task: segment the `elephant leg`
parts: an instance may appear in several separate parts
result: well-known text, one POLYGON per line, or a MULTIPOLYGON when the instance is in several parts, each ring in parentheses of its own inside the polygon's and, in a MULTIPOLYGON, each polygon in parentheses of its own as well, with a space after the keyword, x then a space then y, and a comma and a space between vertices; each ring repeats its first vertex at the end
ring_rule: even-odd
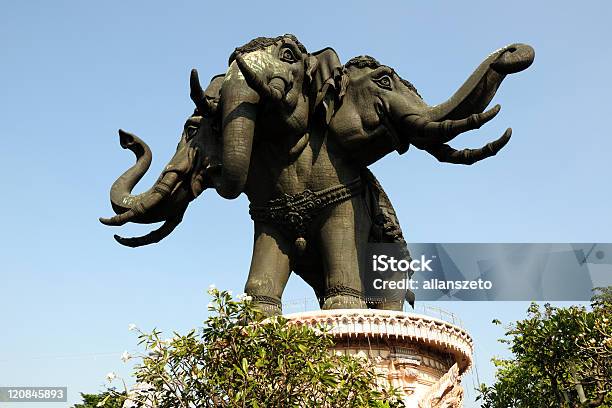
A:
POLYGON ((363 264, 371 223, 364 200, 360 195, 350 200, 341 203, 331 208, 320 229, 320 247, 326 276, 325 289, 325 296, 322 309, 358 308, 363 309, 367 308, 364 298, 364 291, 361 273, 364 269, 363 264))
POLYGON ((323 271, 323 267, 320 254, 316 245, 307 245, 305 253, 298 257, 294 257, 292 264, 292 269, 294 273, 302 278, 306 284, 312 288, 318 301, 320 306, 322 306, 325 293, 325 280, 323 271))
POLYGON ((255 306, 267 316, 280 315, 282 311, 281 298, 290 273, 290 256, 291 244, 283 234, 272 226, 256 222, 253 253, 248 279, 245 288, 245 292, 252 297, 255 306))
POLYGON ((373 281, 377 278, 389 282, 398 282, 405 281, 407 277, 407 272, 398 271, 388 275, 376 275, 371 279, 366 279, 366 283, 364 283, 370 287, 366 287, 366 292, 367 298, 376 300, 368 304, 372 309, 403 311, 404 301, 406 297, 407 289, 388 289, 388 288, 377 290, 373 288, 373 281))

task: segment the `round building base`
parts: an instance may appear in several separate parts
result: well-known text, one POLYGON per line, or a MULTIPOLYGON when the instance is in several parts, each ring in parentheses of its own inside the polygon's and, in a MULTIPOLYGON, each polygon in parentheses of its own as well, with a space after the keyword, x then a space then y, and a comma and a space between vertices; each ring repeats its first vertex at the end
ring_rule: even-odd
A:
POLYGON ((376 370, 381 376, 381 381, 385 381, 400 390, 403 395, 406 406, 410 408, 439 408, 462 407, 463 390, 460 384, 461 375, 472 365, 473 344, 471 337, 464 329, 444 321, 424 315, 410 313, 380 310, 342 309, 338 310, 324 310, 284 315, 291 323, 316 328, 322 325, 328 327, 335 340, 334 351, 367 358, 374 364, 376 370))

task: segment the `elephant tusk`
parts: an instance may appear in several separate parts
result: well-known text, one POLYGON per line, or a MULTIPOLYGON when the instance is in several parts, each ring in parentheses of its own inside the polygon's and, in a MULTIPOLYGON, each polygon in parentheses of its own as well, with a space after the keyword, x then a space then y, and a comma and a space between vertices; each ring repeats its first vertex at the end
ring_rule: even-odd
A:
POLYGON ((176 186, 178 179, 178 174, 174 172, 167 172, 161 179, 157 181, 150 192, 148 192, 127 211, 109 218, 99 218, 99 221, 104 224, 110 226, 121 226, 148 212, 149 210, 157 205, 171 193, 176 186))
POLYGON ((501 109, 501 105, 495 105, 493 108, 483 113, 473 114, 464 119, 456 120, 445 120, 441 122, 431 121, 422 116, 413 115, 414 117, 408 117, 408 124, 417 130, 417 135, 411 137, 411 142, 417 146, 433 146, 446 143, 452 140, 461 133, 471 130, 477 129, 495 117, 501 109))
POLYGON ((512 133, 512 129, 508 128, 500 138, 494 141, 489 143, 483 147, 478 149, 467 149, 457 150, 445 144, 440 145, 432 148, 426 148, 425 150, 434 156, 438 161, 455 164, 470 165, 482 160, 496 155, 510 140, 512 133))
POLYGON ((284 94, 285 84, 283 80, 275 77, 271 80, 269 84, 267 83, 255 72, 251 68, 241 55, 238 55, 235 60, 248 85, 258 93, 263 98, 269 99, 275 102, 279 102, 284 99, 284 94), (282 90, 278 89, 282 87, 282 90))
POLYGON ((143 236, 137 237, 125 238, 118 235, 114 235, 114 239, 120 244, 129 247, 134 248, 159 242, 169 235, 180 223, 182 220, 186 207, 185 207, 178 217, 167 220, 162 225, 161 227, 143 236))
MULTIPOLYGON (((140 207, 137 211, 133 208, 125 212, 114 216, 109 218, 101 217, 100 216, 99 221, 103 224, 109 226, 119 226, 123 225, 128 222, 132 219, 144 213, 144 209, 140 207)), ((139 202, 137 206, 141 207, 140 203, 139 202)))

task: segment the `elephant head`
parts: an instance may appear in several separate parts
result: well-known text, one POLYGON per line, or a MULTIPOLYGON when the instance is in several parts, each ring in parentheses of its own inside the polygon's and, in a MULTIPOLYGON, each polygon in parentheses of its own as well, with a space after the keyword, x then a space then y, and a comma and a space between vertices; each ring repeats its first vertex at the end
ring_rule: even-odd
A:
POLYGON ((337 57, 330 59, 326 50, 316 55, 308 55, 303 45, 291 34, 274 38, 258 38, 235 50, 230 58, 227 73, 213 77, 206 90, 201 90, 197 70, 192 70, 190 79, 191 97, 196 106, 196 111, 187 121, 176 152, 152 188, 141 194, 133 195, 132 190, 148 169, 151 161, 151 151, 143 141, 134 135, 120 130, 121 146, 133 151, 137 159, 136 163, 115 181, 111 189, 111 202, 117 216, 99 219, 103 224, 116 226, 129 222, 146 223, 165 221, 161 228, 143 237, 128 239, 114 236, 121 244, 134 247, 157 242, 169 234, 180 222, 188 204, 206 188, 213 187, 225 198, 236 198, 243 190, 247 178, 256 124, 259 136, 271 138, 305 134, 309 118, 309 96, 313 88, 327 80, 329 75, 341 66, 337 57))
POLYGON ((229 60, 229 64, 220 93, 220 107, 222 140, 221 165, 218 172, 213 178, 216 190, 223 197, 230 199, 237 197, 244 189, 249 169, 256 127, 258 138, 268 138, 281 137, 285 139, 305 134, 308 123, 309 111, 308 84, 318 64, 317 58, 308 54, 304 46, 292 35, 287 34, 274 38, 256 38, 233 52, 229 60))
POLYGON ((155 183, 149 190, 137 195, 132 194, 132 190, 149 168, 152 158, 151 150, 145 142, 132 134, 119 129, 120 143, 123 148, 131 150, 136 155, 136 163, 121 175, 113 184, 110 191, 110 200, 116 215, 110 218, 99 218, 104 225, 117 226, 130 222, 146 224, 165 221, 160 228, 142 237, 125 238, 115 235, 117 241, 125 246, 135 247, 158 242, 172 232, 181 221, 189 203, 211 184, 208 174, 218 163, 217 153, 215 112, 218 104, 223 75, 214 77, 205 92, 199 86, 197 71, 193 70, 191 76, 192 98, 196 105, 196 109, 193 115, 187 119, 175 153, 155 183))
POLYGON ((496 116, 500 109, 499 104, 483 113, 506 75, 526 69, 534 60, 534 51, 529 45, 513 44, 491 54, 474 72, 459 90, 447 102, 434 106, 427 105, 412 84, 402 78, 391 68, 381 64, 372 57, 364 56, 353 58, 344 66, 344 73, 338 96, 342 103, 334 112, 329 124, 330 131, 342 146, 352 152, 355 159, 366 166, 395 150, 403 154, 411 144, 430 153, 440 161, 468 165, 496 154, 510 139, 511 129, 507 130, 500 138, 479 149, 454 150, 447 143, 463 132, 478 128, 496 116))

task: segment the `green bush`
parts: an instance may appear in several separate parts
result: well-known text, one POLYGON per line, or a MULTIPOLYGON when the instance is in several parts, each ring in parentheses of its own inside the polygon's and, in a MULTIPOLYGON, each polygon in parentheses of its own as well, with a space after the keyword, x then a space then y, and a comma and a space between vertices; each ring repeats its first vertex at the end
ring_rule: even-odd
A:
POLYGON ((557 308, 546 304, 542 309, 536 304, 530 305, 527 318, 512 325, 506 333, 507 338, 499 340, 509 345, 514 357, 510 359, 493 359, 497 369, 495 385, 491 386, 481 385, 479 392, 484 408, 580 407, 612 407, 612 288, 603 288, 593 297, 591 311, 584 307, 573 306, 568 308, 557 308))
MULTIPOLYGON (((235 301, 228 292, 213 288, 208 291, 214 299, 209 305, 210 315, 201 330, 193 330, 185 335, 174 334, 171 339, 162 339, 160 331, 145 333, 134 327, 139 332, 139 344, 145 348, 135 369, 136 380, 141 385, 139 392, 130 392, 130 399, 139 407, 302 407, 402 407, 403 403, 395 390, 377 386, 378 379, 373 367, 368 361, 329 352, 334 341, 323 326, 320 330, 288 324, 286 319, 279 317, 263 320, 247 295, 235 301)), ((108 404, 126 397, 111 391, 106 402, 108 404)))
POLYGON ((96 408, 103 405, 107 408, 121 408, 125 399, 125 393, 118 393, 112 390, 97 394, 90 394, 80 393, 83 400, 83 404, 75 404, 72 408, 96 408))

